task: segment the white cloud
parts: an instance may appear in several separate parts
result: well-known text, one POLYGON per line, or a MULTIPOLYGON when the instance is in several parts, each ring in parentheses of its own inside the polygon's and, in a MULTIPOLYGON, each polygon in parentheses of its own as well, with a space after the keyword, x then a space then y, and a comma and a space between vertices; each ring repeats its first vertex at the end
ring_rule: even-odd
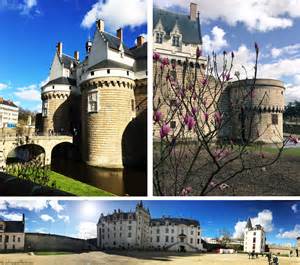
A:
POLYGON ((8 84, 2 83, 0 83, 0 90, 2 90, 8 88, 8 84))
POLYGON ((5 212, 0 212, 0 216, 7 220, 17 221, 21 221, 23 219, 23 215, 21 213, 5 212))
MULTIPOLYGON (((249 31, 255 30, 264 32, 280 28, 284 29, 293 25, 293 19, 300 17, 300 0, 280 0, 282 1, 274 0, 249 0, 245 1, 235 0, 223 0, 220 4, 220 0, 197 0, 192 1, 198 3, 201 19, 207 21, 219 19, 222 20, 231 26, 235 26, 238 23, 243 23, 249 31)), ((169 9, 173 6, 178 6, 182 9, 188 11, 190 0, 175 0, 171 1, 167 0, 154 0, 156 5, 163 8, 169 9)))
POLYGON ((9 208, 22 209, 26 209, 30 211, 35 211, 37 212, 47 208, 47 201, 45 200, 9 200, 5 201, 0 202, 0 206, 1 204, 1 203, 5 202, 6 204, 9 208))
POLYGON ((208 36, 210 35, 205 35, 203 38, 203 48, 206 52, 210 53, 213 51, 217 52, 228 45, 227 40, 223 38, 226 34, 223 29, 215 25, 211 32, 212 33, 212 37, 208 36))
POLYGON ((300 236, 300 225, 298 224, 296 224, 293 230, 287 231, 282 231, 282 230, 276 235, 278 238, 291 239, 295 239, 300 236))
POLYGON ((58 200, 51 200, 48 202, 52 209, 59 213, 59 212, 63 210, 64 208, 61 204, 60 205, 58 200))
POLYGON ((45 222, 52 221, 50 222, 55 222, 54 218, 49 215, 45 214, 43 214, 40 216, 41 220, 43 220, 45 222))
POLYGON ((97 236, 96 225, 95 223, 91 222, 80 222, 80 223, 77 228, 78 233, 77 236, 79 238, 85 239, 94 238, 97 236))
POLYGON ((0 210, 6 210, 7 208, 6 202, 4 201, 0 201, 0 210))
POLYGON ((104 4, 104 0, 100 0, 93 5, 91 9, 85 15, 80 25, 85 28, 91 28, 94 23, 97 19, 102 19, 105 21, 105 25, 110 31, 118 28, 127 26, 134 27, 139 26, 146 23, 147 19, 146 4, 146 0, 128 0, 124 1, 114 0, 107 0, 104 4))
POLYGON ((297 204, 293 204, 291 207, 292 211, 295 213, 299 212, 298 211, 298 205, 297 204))
MULTIPOLYGON (((273 216, 271 211, 266 209, 260 212, 259 212, 257 216, 251 218, 252 225, 256 225, 259 224, 264 228, 265 232, 271 232, 273 229, 273 216)), ((238 221, 235 225, 235 230, 233 234, 233 238, 241 238, 243 235, 244 231, 247 221, 238 221)))
POLYGON ((66 215, 57 215, 58 218, 62 220, 66 223, 69 223, 70 221, 70 217, 66 215))
POLYGON ((28 15, 33 8, 37 6, 37 0, 24 0, 23 4, 20 5, 21 13, 21 14, 26 15, 28 15))
POLYGON ((48 233, 47 229, 45 228, 38 228, 36 229, 32 232, 41 233, 48 233))
POLYGON ((17 91, 13 93, 16 95, 16 96, 23 100, 33 101, 37 101, 41 100, 41 97, 40 92, 37 88, 37 85, 33 84, 25 87, 18 88, 16 89, 17 91))

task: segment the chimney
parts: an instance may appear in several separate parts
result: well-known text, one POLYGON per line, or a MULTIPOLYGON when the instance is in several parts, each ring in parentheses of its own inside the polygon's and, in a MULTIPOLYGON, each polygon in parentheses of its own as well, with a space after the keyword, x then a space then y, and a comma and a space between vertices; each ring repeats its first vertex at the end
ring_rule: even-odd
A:
POLYGON ((192 3, 191 1, 190 6, 190 20, 192 21, 196 21, 197 17, 197 5, 196 3, 192 3))
POLYGON ((141 47, 144 43, 145 42, 145 38, 142 36, 138 36, 137 39, 137 47, 141 47))
POLYGON ((57 47, 57 53, 61 58, 62 54, 62 46, 63 46, 62 42, 58 42, 57 47))
POLYGON ((23 224, 25 221, 25 214, 23 212, 22 217, 23 224))
POLYGON ((77 61, 79 61, 79 51, 75 51, 74 54, 74 59, 77 61))
POLYGON ((117 30, 117 36, 120 40, 120 44, 121 43, 123 42, 123 32, 122 28, 121 28, 117 30))
POLYGON ((86 53, 88 54, 90 51, 92 47, 92 43, 89 39, 86 43, 86 53))
POLYGON ((100 19, 96 21, 96 25, 99 32, 104 32, 104 26, 105 28, 104 20, 100 19))

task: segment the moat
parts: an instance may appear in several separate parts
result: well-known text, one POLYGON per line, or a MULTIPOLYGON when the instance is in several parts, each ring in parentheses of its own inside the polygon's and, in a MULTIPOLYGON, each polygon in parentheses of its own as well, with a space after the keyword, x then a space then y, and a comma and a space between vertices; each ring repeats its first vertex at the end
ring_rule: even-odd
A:
POLYGON ((96 187, 120 196, 147 196, 147 183, 146 170, 140 169, 130 169, 126 168, 122 169, 107 169, 89 166, 83 162, 63 159, 54 159, 52 162, 51 169, 56 172, 60 173, 66 176, 96 187))

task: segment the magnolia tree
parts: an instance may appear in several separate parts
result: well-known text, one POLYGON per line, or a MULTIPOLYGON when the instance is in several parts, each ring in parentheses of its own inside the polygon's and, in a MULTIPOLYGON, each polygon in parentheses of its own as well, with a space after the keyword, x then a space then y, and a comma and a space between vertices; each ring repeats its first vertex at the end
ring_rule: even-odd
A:
MULTIPOLYGON (((199 47, 196 52, 196 62, 186 61, 179 65, 176 61, 170 61, 156 53, 153 54, 154 65, 153 89, 154 97, 153 105, 154 115, 153 119, 154 125, 154 187, 156 195, 182 196, 191 195, 207 195, 218 189, 223 191, 231 188, 234 193, 234 188, 227 183, 234 178, 247 175, 253 176, 255 169, 265 170, 267 166, 274 164, 279 158, 287 141, 282 139, 280 143, 273 143, 277 153, 272 156, 264 154, 262 145, 256 144, 264 132, 255 131, 257 123, 257 110, 264 100, 264 97, 255 102, 255 108, 251 108, 254 104, 259 48, 255 43, 256 58, 251 86, 247 88, 240 86, 238 98, 234 101, 228 98, 228 82, 234 78, 240 82, 240 72, 232 73, 234 64, 234 53, 228 54, 224 51, 220 65, 217 55, 213 53, 212 57, 208 57, 206 68, 200 66, 202 55, 199 47), (222 133, 228 131, 229 125, 241 121, 242 114, 245 125, 236 127, 235 137, 222 137, 222 133), (248 110, 243 112, 246 104, 248 110)), ((296 138, 290 137, 292 141, 297 142, 296 138)))

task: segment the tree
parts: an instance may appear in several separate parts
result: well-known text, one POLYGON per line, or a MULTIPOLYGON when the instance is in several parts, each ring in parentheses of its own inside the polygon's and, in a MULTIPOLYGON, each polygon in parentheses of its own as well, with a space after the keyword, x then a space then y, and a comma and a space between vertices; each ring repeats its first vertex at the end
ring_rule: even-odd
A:
MULTIPOLYGON (((254 108, 254 99, 256 84, 257 66, 259 51, 257 44, 255 44, 256 55, 253 82, 249 89, 245 89, 242 85, 235 91, 238 93, 236 102, 230 102, 230 111, 224 111, 222 101, 228 92, 228 83, 233 77, 232 73, 234 58, 234 54, 229 55, 224 51, 221 69, 218 64, 216 54, 207 58, 207 66, 205 70, 198 67, 201 51, 197 48, 197 58, 196 63, 185 61, 180 68, 175 61, 171 62, 166 58, 162 58, 156 52, 153 57, 154 63, 153 91, 154 97, 153 105, 154 139, 157 141, 154 146, 154 164, 153 168, 154 176, 153 183, 156 195, 184 195, 207 195, 216 189, 225 190, 229 188, 228 181, 237 177, 253 176, 254 169, 262 169, 273 164, 278 160, 287 141, 282 138, 282 143, 277 144, 277 154, 271 158, 266 158, 262 150, 262 145, 256 143, 261 135, 253 129, 257 123, 254 108), (239 139, 221 139, 220 134, 233 122, 240 122, 239 139), (246 104, 249 110, 244 112, 246 104), (181 73, 178 69, 182 69, 181 73)), ((239 72, 234 75, 239 80, 239 72)), ((264 101, 263 97, 258 106, 264 101)))

